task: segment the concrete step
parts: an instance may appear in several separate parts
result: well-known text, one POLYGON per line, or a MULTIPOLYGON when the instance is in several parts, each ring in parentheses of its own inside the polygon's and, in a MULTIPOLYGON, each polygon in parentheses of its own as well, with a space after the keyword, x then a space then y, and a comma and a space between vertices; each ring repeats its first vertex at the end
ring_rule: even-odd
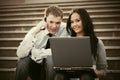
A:
MULTIPOLYGON (((35 26, 39 23, 38 21, 35 25, 35 23, 31 24, 32 23, 26 24, 28 23, 20 24, 22 23, 16 24, 18 23, 12 24, 0 24, 0 31, 9 31, 7 30, 12 31, 23 31, 28 30, 34 26, 35 26)), ((105 30, 109 29, 107 30, 112 29, 113 29, 114 32, 114 29, 118 29, 119 31, 120 27, 120 25, 119 27, 120 23, 118 22, 93 22, 95 30, 96 29, 107 29, 105 30)))
POLYGON ((0 57, 17 57, 16 53, 17 47, 0 47, 0 57))
MULTIPOLYGON (((99 5, 95 4, 97 5, 75 5, 75 4, 72 6, 68 6, 62 7, 64 6, 60 7, 64 12, 67 11, 71 11, 71 9, 82 7, 80 8, 85 8, 85 9, 89 11, 87 12, 94 13, 95 13, 96 10, 97 14, 99 12, 103 12, 103 9, 105 12, 109 11, 110 13, 112 9, 113 10, 116 12, 119 12, 119 10, 118 11, 115 9, 119 9, 120 8, 120 5, 116 4, 118 5, 114 4, 106 5, 107 4, 103 5, 104 4, 99 5)), ((17 8, 5 9, 1 9, 0 12, 1 14, 5 13, 3 14, 8 13, 24 13, 37 12, 42 12, 43 13, 45 9, 46 8, 48 7, 44 7, 44 8, 40 6, 36 7, 32 7, 24 8, 19 8, 15 7, 17 8)))
MULTIPOLYGON (((0 45, 1 43, 0 47, 15 47, 19 46, 20 42, 24 39, 22 38, 0 38, 0 45)), ((120 37, 100 37, 102 41, 103 40, 105 46, 120 46, 120 37)))
POLYGON ((102 80, 120 80, 119 74, 120 76, 120 70, 109 70, 108 69, 107 74, 104 78, 99 79, 102 80))
MULTIPOLYGON (((16 62, 17 64, 18 57, 0 57, 0 68, 15 68, 16 66, 16 62)), ((107 57, 108 66, 108 70, 119 70, 120 68, 120 57, 107 57)))
MULTIPOLYGON (((89 10, 87 8, 88 13, 92 16, 90 17, 94 17, 92 18, 96 17, 94 18, 98 17, 98 15, 101 17, 114 17, 118 16, 119 18, 120 9, 103 9, 99 10, 97 9, 91 10, 93 9, 89 10), (113 14, 104 14, 109 12, 113 12, 113 13, 113 14), (118 13, 114 14, 116 12, 118 13), (100 15, 100 13, 101 13, 101 14, 100 15)), ((31 17, 37 16, 38 17, 43 17, 44 15, 44 10, 43 12, 39 11, 33 12, 35 11, 27 12, 25 13, 24 11, 22 12, 17 13, 17 11, 15 12, 16 11, 9 13, 10 12, 5 13, 0 13, 1 14, 0 17, 0 18, 4 18, 9 17, 7 18, 11 17, 15 18, 13 17, 23 17, 21 16, 26 17, 28 16, 31 17)), ((64 16, 68 16, 71 11, 71 10, 67 11, 63 11, 64 15, 64 16)), ((73 7, 73 9, 74 9, 74 8, 73 7)), ((32 10, 32 9, 31 8, 31 10, 32 10)), ((34 9, 33 8, 33 10, 34 10, 34 9)))
POLYGON ((9 31, 7 30, 12 31, 24 31, 29 30, 33 27, 37 25, 38 24, 2 24, 4 25, 0 25, 0 31, 9 31))
MULTIPOLYGON (((4 19, 0 19, 0 24, 26 24, 24 23, 29 24, 34 23, 35 24, 39 22, 39 21, 43 19, 43 17, 35 17, 31 18, 27 17, 28 18, 12 18, 4 19)), ((108 21, 104 21, 98 20, 100 21, 96 20, 98 21, 93 21, 93 24, 95 22, 100 23, 104 23, 102 24, 107 23, 117 23, 120 24, 120 21, 116 19, 117 20, 108 21)), ((68 17, 63 17, 63 20, 65 23, 68 17)), ((116 24, 116 25, 117 25, 118 24, 116 24)))
MULTIPOLYGON (((0 80, 14 80, 15 76, 15 72, 16 68, 0 68, 0 80)), ((102 80, 119 80, 120 79, 119 74, 120 76, 120 70, 109 70, 108 69, 107 74, 104 78, 99 79, 102 80)), ((27 78, 27 80, 28 80, 28 79, 27 78)), ((30 79, 29 78, 29 80, 30 80, 30 79)))
POLYGON ((120 57, 107 57, 108 69, 109 70, 113 70, 111 69, 115 70, 119 70, 120 68, 120 64, 119 66, 120 62, 120 57))
POLYGON ((78 5, 76 6, 81 5, 99 5, 104 4, 102 5, 115 4, 119 4, 120 2, 119 0, 117 1, 77 1, 71 2, 73 1, 69 2, 65 1, 63 4, 63 2, 59 2, 47 3, 42 3, 28 4, 16 4, 12 5, 14 4, 10 5, 2 5, 0 6, 2 10, 3 9, 10 9, 13 8, 11 9, 16 8, 25 8, 38 7, 46 7, 50 4, 54 4, 53 5, 55 4, 61 6, 59 7, 64 6, 73 6, 78 5))
POLYGON ((15 80, 15 68, 0 68, 0 80, 15 80))
MULTIPOLYGON (((29 30, 24 30, 24 28, 21 29, 24 31, 17 31, 19 30, 15 31, 9 31, 8 32, 6 28, 6 31, 0 31, 0 38, 23 38, 28 31, 29 30)), ((95 29, 95 32, 98 37, 118 37, 120 34, 120 29, 95 29)), ((9 27, 8 29, 9 30, 9 27)))
MULTIPOLYGON (((18 57, 16 55, 16 51, 17 47, 0 47, 0 56, 3 57, 18 57)), ((106 56, 109 57, 120 57, 120 46, 105 46, 106 52, 106 56)))
MULTIPOLYGON (((116 17, 120 17, 119 12, 120 14, 120 9, 103 9, 99 10, 97 9, 95 10, 87 10, 91 17, 91 18, 95 19, 99 17, 100 18, 109 18, 116 17), (109 13, 107 12, 111 12, 114 14, 106 14, 104 13, 109 13), (117 12, 117 14, 115 14, 113 13, 117 12), (101 13, 101 14, 100 15, 100 13, 101 13)), ((3 19, 17 18, 24 18, 31 17, 29 18, 34 17, 39 17, 40 18, 44 16, 44 12, 38 12, 40 11, 35 12, 31 12, 27 13, 24 12, 20 13, 16 13, 14 10, 14 13, 5 13, 7 14, 4 13, 0 15, 0 19, 1 17, 2 19, 1 18, 0 21, 3 19)), ((63 14, 64 12, 64 18, 66 19, 71 11, 72 10, 68 11, 64 11, 63 14)), ((73 7, 73 9, 74 9, 74 8, 73 7)))
POLYGON ((120 37, 99 37, 103 42, 105 46, 120 46, 120 37))
POLYGON ((120 46, 105 46, 106 52, 106 56, 109 57, 120 57, 120 46))
POLYGON ((18 58, 16 57, 0 57, 0 68, 15 68, 16 66, 16 65, 18 58))
MULTIPOLYGON (((37 18, 42 19, 44 15, 42 14, 44 13, 20 13, 18 14, 14 13, 16 14, 10 13, 12 14, 5 14, 0 16, 0 19, 1 23, 4 21, 16 20, 20 18, 23 18, 23 20, 28 18, 28 20, 31 18, 36 18, 37 21, 39 19, 37 18)), ((110 15, 106 14, 108 15, 102 14, 98 14, 100 15, 94 14, 90 16, 93 22, 95 22, 100 21, 98 22, 103 21, 101 22, 106 21, 120 21, 120 14, 119 16, 120 12, 119 14, 114 15, 112 14, 110 15)), ((65 13, 65 15, 63 19, 65 22, 68 18, 69 13, 65 13)))
POLYGON ((98 37, 117 37, 118 36, 119 38, 120 33, 120 29, 116 29, 110 28, 108 29, 96 29, 94 30, 95 32, 98 37))

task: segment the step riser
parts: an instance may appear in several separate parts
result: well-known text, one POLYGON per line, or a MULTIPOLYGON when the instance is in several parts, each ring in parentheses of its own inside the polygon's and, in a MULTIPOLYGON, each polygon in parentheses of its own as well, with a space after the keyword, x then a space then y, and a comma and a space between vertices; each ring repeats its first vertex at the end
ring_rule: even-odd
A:
POLYGON ((120 60, 109 60, 107 61, 108 65, 108 70, 119 70, 120 68, 120 60))
MULTIPOLYGON (((16 49, 1 49, 0 52, 0 56, 3 57, 17 57, 16 53, 16 49)), ((120 49, 106 49, 106 56, 109 57, 120 57, 120 53, 119 55, 120 49)))
POLYGON ((39 20, 17 20, 11 21, 13 20, 9 21, 0 21, 1 26, 3 24, 36 24, 41 21, 41 19, 39 20))
POLYGON ((120 39, 116 40, 117 39, 113 40, 108 40, 110 39, 106 40, 102 40, 105 46, 120 46, 120 39))
POLYGON ((17 63, 17 60, 0 60, 0 68, 15 68, 17 63))
MULTIPOLYGON (((12 26, 8 27, 6 26, 6 27, 2 27, 2 26, 0 26, 0 31, 8 31, 9 30, 9 31, 26 31, 26 30, 30 30, 30 28, 34 27, 34 26, 24 26, 24 27, 23 26, 15 26, 15 27, 12 27, 12 26)), ((98 25, 94 25, 94 27, 95 29, 120 29, 120 26, 119 25, 108 25, 108 24, 107 25, 100 25, 98 24, 98 25)), ((100 35, 97 32, 96 34, 100 35)), ((101 34, 104 35, 104 34, 101 34)), ((106 32, 106 33, 108 33, 106 32)), ((21 24, 22 25, 22 24, 21 24)), ((113 33, 112 33, 113 34, 113 33)), ((118 33, 119 34, 119 33, 118 33)), ((117 34, 116 34, 117 35, 117 34)), ((106 35, 107 36, 107 35, 106 35)), ((108 35, 109 36, 109 35, 108 35)), ((118 36, 119 36, 119 35, 118 36)))
POLYGON ((109 57, 120 57, 120 49, 106 49, 106 56, 109 57))
MULTIPOLYGON (((5 71, 7 72, 0 71, 0 77, 1 75, 0 80, 14 80, 15 78, 15 71, 5 71)), ((120 73, 107 73, 107 75, 103 78, 99 79, 102 80, 120 80, 120 75, 119 77, 120 73)), ((26 79, 29 80, 31 79, 26 79)))
MULTIPOLYGON (((0 16, 0 21, 4 20, 5 19, 11 19, 24 18, 22 19, 27 18, 38 18, 39 16, 40 20, 44 15, 38 14, 36 15, 19 15, 13 16, 15 15, 11 16, 0 16)), ((120 16, 113 17, 115 16, 111 17, 112 16, 108 17, 104 17, 106 16, 100 17, 98 14, 98 17, 93 17, 91 16, 92 21, 95 22, 102 21, 100 22, 105 21, 119 21, 120 20, 120 16)), ((66 21, 67 21, 69 13, 68 15, 67 13, 66 18, 63 19, 66 21)), ((95 15, 95 14, 94 13, 94 15, 95 15)))
POLYGON ((3 57, 17 57, 16 52, 15 48, 14 50, 10 49, 12 50, 8 49, 10 50, 5 50, 1 49, 0 52, 0 56, 3 57))
MULTIPOLYGON (((119 37, 120 33, 120 31, 118 32, 119 31, 114 32, 116 31, 110 32, 112 31, 108 32, 103 31, 105 32, 100 31, 102 32, 97 32, 96 30, 95 34, 96 32, 96 36, 101 37, 119 37)), ((22 33, 0 33, 0 38, 23 38, 27 32, 25 33, 26 32, 22 33)), ((7 30, 7 29, 6 28, 6 30, 7 30)))
MULTIPOLYGON (((1 41, 0 42, 0 47, 18 47, 20 43, 22 40, 10 40, 12 41, 6 40, 7 41, 3 40, 1 41)), ((114 39, 116 40, 111 40, 107 39, 109 40, 103 40, 104 45, 107 46, 120 46, 120 40, 118 39, 119 40, 114 39)))
POLYGON ((0 71, 0 80, 15 80, 15 71, 9 71, 3 72, 5 71, 0 71))
MULTIPOLYGON (((0 31, 9 31, 7 30, 12 31, 23 31, 30 30, 30 28, 34 27, 32 26, 28 27, 30 26, 26 27, 21 27, 23 26, 19 27, 0 27, 0 31)), ((0 36, 1 36, 1 35, 0 34, 0 36)))
MULTIPOLYGON (((0 68, 15 68, 17 63, 17 60, 0 60, 0 68)), ((108 70, 119 70, 120 68, 120 60, 107 60, 108 64, 108 70)))
POLYGON ((18 41, 0 41, 0 45, 1 43, 0 47, 18 47, 21 41, 22 40, 18 41))
POLYGON ((100 31, 102 32, 96 32, 96 35, 99 37, 103 37, 101 36, 106 37, 119 37, 120 35, 120 31, 118 32, 119 31, 114 32, 116 31, 112 32, 106 32, 108 31, 104 32, 100 31))
POLYGON ((103 78, 99 79, 102 80, 120 80, 120 73, 107 73, 107 75, 103 78))

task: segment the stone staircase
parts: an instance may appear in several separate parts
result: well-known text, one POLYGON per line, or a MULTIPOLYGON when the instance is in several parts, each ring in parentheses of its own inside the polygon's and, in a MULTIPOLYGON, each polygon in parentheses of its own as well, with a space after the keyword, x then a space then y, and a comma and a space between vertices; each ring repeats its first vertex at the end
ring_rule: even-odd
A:
POLYGON ((16 55, 16 50, 19 44, 22 40, 24 36, 28 31, 28 30, 34 26, 43 18, 44 14, 44 10, 50 5, 57 5, 64 10, 64 20, 62 21, 66 22, 66 20, 68 17, 70 11, 74 8, 80 8, 78 7, 84 8, 88 11, 93 21, 94 27, 95 25, 95 30, 96 34, 99 38, 103 40, 107 54, 108 69, 107 73, 108 73, 106 77, 100 79, 103 80, 120 80, 120 1, 118 0, 110 0, 112 1, 104 0, 97 0, 99 1, 92 0, 90 0, 85 1, 77 1, 67 2, 61 3, 63 2, 49 3, 42 3, 26 4, 22 4, 4 5, 0 5, 0 80, 14 80, 16 63, 18 59, 16 55))

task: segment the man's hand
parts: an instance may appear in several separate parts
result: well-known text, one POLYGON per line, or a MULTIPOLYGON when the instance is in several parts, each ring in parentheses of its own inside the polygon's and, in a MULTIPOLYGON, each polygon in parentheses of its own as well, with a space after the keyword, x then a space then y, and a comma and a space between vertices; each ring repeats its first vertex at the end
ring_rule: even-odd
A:
POLYGON ((34 36, 42 30, 44 30, 45 29, 47 25, 45 21, 40 21, 35 28, 35 29, 32 34, 34 36))

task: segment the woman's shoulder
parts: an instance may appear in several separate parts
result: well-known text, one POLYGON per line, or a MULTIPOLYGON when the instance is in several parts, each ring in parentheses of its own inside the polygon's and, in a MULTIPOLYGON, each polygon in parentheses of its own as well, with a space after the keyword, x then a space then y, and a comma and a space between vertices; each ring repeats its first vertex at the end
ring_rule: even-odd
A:
POLYGON ((99 38, 98 39, 98 48, 104 48, 104 44, 102 40, 99 38))
POLYGON ((99 37, 98 40, 98 44, 103 44, 103 42, 99 37))

